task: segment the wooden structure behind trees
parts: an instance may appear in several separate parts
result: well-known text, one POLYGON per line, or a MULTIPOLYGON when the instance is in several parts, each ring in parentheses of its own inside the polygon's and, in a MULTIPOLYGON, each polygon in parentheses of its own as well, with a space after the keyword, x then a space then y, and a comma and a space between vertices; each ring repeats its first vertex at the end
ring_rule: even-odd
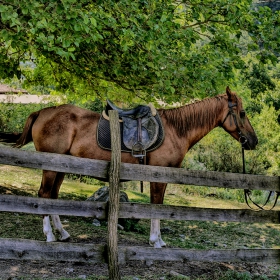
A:
MULTIPOLYGON (((219 209, 195 208, 191 207, 129 203, 122 203, 118 207, 118 196, 120 180, 140 180, 154 182, 158 182, 244 189, 245 188, 264 190, 280 191, 280 177, 274 177, 255 175, 226 173, 222 172, 188 171, 182 169, 120 163, 120 145, 118 126, 112 121, 111 128, 114 132, 112 142, 113 149, 111 163, 106 161, 87 159, 64 155, 35 152, 29 152, 11 148, 0 147, 0 163, 10 165, 95 176, 110 181, 110 198, 108 203, 87 201, 67 201, 5 195, 0 195, 0 211, 9 212, 18 212, 36 214, 52 214, 91 217, 101 219, 108 219, 108 245, 57 243, 49 243, 30 240, 8 239, 0 239, 0 258, 5 259, 36 260, 61 260, 65 261, 108 262, 110 279, 120 279, 118 264, 131 260, 197 261, 236 262, 255 262, 280 263, 280 249, 195 250, 164 248, 158 249, 147 247, 137 247, 117 246, 117 218, 149 219, 154 218, 174 220, 230 221, 243 222, 280 223, 278 211, 255 211, 244 209, 233 209, 229 210, 219 209)), ((114 111, 109 119, 117 119, 114 111)))

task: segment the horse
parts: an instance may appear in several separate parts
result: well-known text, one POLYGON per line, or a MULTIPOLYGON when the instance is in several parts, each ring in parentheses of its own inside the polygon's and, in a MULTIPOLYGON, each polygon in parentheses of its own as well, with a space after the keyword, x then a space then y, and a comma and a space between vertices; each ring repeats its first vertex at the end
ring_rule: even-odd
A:
MULTIPOLYGON (((175 167, 179 168, 188 150, 216 127, 221 127, 235 139, 243 144, 244 149, 255 149, 258 139, 242 106, 242 99, 227 86, 225 93, 172 109, 158 109, 165 132, 165 137, 160 147, 146 154, 146 164, 154 166, 175 167)), ((19 148, 33 140, 36 151, 72 155, 78 157, 110 161, 111 152, 99 147, 96 137, 98 124, 100 117, 99 113, 68 104, 50 107, 31 113, 26 122, 22 133, 15 146, 19 148)), ((59 194, 59 190, 64 178, 65 173, 43 170, 41 185, 38 192, 38 197, 57 199, 59 194)), ((156 248, 160 248, 166 245, 161 236, 159 219, 151 219, 150 235, 149 240, 150 245, 156 248)), ((150 182, 150 202, 156 204, 162 204, 167 184, 150 182)), ((67 241, 71 236, 63 227, 58 215, 52 215, 53 226, 60 234, 60 241, 67 241)), ((50 222, 49 216, 43 216, 43 230, 47 242, 56 241, 50 222)), ((121 162, 137 164, 138 160, 129 153, 121 152, 121 162)))

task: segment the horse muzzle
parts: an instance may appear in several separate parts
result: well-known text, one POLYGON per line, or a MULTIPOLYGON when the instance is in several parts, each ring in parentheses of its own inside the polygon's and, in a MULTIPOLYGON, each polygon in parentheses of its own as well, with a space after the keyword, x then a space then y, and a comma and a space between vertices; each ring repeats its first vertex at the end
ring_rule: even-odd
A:
POLYGON ((239 139, 240 144, 241 142, 242 148, 243 146, 245 150, 254 150, 256 147, 258 143, 258 139, 256 135, 246 135, 248 136, 241 135, 239 139))

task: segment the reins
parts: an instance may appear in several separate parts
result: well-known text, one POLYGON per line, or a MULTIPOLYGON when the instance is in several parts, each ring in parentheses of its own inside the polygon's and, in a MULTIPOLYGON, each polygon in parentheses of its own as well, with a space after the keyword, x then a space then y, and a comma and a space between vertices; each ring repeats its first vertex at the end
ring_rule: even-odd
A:
MULTIPOLYGON (((223 124, 229 116, 232 116, 237 129, 238 135, 239 133, 239 141, 241 145, 242 151, 242 164, 243 174, 246 174, 245 157, 245 145, 248 141, 246 137, 242 133, 239 126, 238 125, 235 113, 233 111, 233 107, 237 107, 237 103, 232 103, 231 99, 228 102, 228 106, 229 110, 225 118, 222 123, 223 124)), ((266 209, 264 208, 270 200, 271 197, 274 191, 270 191, 264 204, 262 205, 261 206, 252 200, 251 195, 252 193, 250 189, 244 189, 244 194, 246 203, 250 209, 257 211, 266 210, 271 210, 276 206, 278 199, 280 195, 280 192, 276 192, 276 197, 274 203, 270 209, 266 209), (256 209, 250 206, 249 201, 249 200, 258 208, 256 209)), ((230 126, 231 124, 231 118, 230 120, 230 126)))
MULTIPOLYGON (((251 193, 252 193, 250 189, 244 189, 244 195, 247 206, 251 209, 255 211, 267 210, 271 210, 276 206, 280 193, 280 192, 277 191, 276 193, 276 197, 273 204, 271 208, 267 209, 263 208, 268 204, 273 193, 273 191, 269 191, 269 193, 265 202, 263 205, 260 205, 253 201, 251 197, 251 193), (250 206, 249 201, 249 200, 258 208, 256 209, 250 206)), ((246 174, 245 161, 245 154, 244 147, 242 144, 242 154, 243 170, 243 174, 246 174)))

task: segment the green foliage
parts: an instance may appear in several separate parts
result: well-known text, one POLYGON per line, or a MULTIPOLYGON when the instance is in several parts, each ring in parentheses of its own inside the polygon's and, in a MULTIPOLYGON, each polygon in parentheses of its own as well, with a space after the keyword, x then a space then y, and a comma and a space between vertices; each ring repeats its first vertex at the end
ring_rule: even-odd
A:
POLYGON ((83 107, 92 111, 99 112, 101 113, 104 108, 104 106, 101 100, 99 99, 95 99, 92 101, 88 101, 84 104, 82 105, 83 107))
POLYGON ((251 0, 215 0, 196 0, 174 4, 172 0, 158 1, 154 0, 144 1, 140 0, 136 1, 125 0, 93 1, 87 0, 77 1, 11 0, 0 4, 0 78, 24 77, 24 87, 30 88, 36 85, 44 86, 58 93, 65 93, 69 95, 81 95, 85 98, 96 96, 104 100, 106 95, 122 101, 131 101, 134 97, 147 100, 160 98, 170 103, 176 100, 184 100, 195 97, 204 97, 218 93, 229 83, 233 82, 236 76, 236 69, 243 69, 245 65, 242 54, 253 50, 256 56, 262 63, 275 62, 276 54, 279 49, 279 15, 266 8, 251 9, 251 0))
POLYGON ((259 115, 255 115, 253 119, 253 124, 259 139, 258 149, 257 149, 256 153, 259 159, 257 164, 262 164, 266 171, 265 173, 267 174, 279 176, 280 172, 280 125, 278 121, 279 117, 279 111, 276 111, 274 107, 268 105, 264 105, 263 109, 259 115))
POLYGON ((22 132, 25 122, 29 114, 33 112, 52 105, 52 104, 48 103, 50 104, 28 104, 24 105, 20 104, 0 104, 0 130, 3 132, 22 132))
POLYGON ((245 83, 247 83, 248 87, 251 91, 251 94, 253 98, 257 97, 258 94, 263 93, 268 90, 274 90, 276 86, 269 75, 267 69, 261 64, 256 65, 258 64, 253 63, 252 68, 250 71, 242 71, 244 75, 245 83))

